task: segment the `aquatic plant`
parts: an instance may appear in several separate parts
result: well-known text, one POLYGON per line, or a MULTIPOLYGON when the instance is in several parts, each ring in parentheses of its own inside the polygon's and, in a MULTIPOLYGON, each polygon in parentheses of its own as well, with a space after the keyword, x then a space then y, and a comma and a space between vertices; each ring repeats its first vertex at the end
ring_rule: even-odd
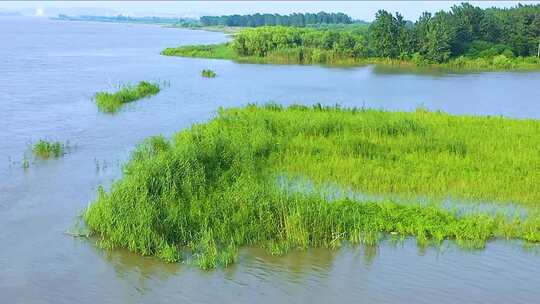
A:
POLYGON ((213 71, 208 69, 205 69, 201 71, 201 76, 207 78, 214 78, 218 75, 213 71))
POLYGON ((292 250, 319 247, 338 248, 345 243, 375 244, 386 235, 400 238, 414 236, 421 247, 450 239, 467 248, 481 248, 492 238, 520 239, 535 242, 540 241, 540 217, 531 214, 526 218, 481 214, 462 214, 433 205, 404 204, 388 201, 379 202, 345 199, 330 200, 316 193, 287 191, 277 186, 277 175, 303 176, 317 183, 331 182, 369 193, 389 194, 394 193, 440 197, 450 196, 475 200, 518 203, 535 209, 540 201, 540 173, 539 168, 540 121, 490 117, 457 116, 423 110, 412 112, 389 112, 366 109, 343 109, 335 107, 293 105, 287 108, 274 104, 261 106, 251 105, 244 108, 220 109, 215 119, 179 132, 170 141, 163 137, 152 137, 140 145, 124 168, 123 177, 112 185, 109 191, 100 188, 96 199, 85 212, 84 219, 102 248, 122 247, 144 255, 155 255, 167 261, 177 261, 185 254, 191 254, 200 268, 209 269, 234 263, 238 248, 245 246, 261 246, 271 254, 284 254, 292 250))
POLYGON ((175 48, 167 48, 162 51, 161 54, 167 56, 195 57, 207 58, 224 59, 233 59, 237 56, 233 49, 227 44, 214 44, 210 45, 188 45, 175 48))
MULTIPOLYGON (((56 158, 64 155, 65 149, 65 145, 59 142, 51 142, 44 140, 40 140, 32 146, 32 152, 38 157, 45 159, 52 157, 56 158)), ((27 160, 23 161, 23 167, 28 169, 29 165, 27 160)))
POLYGON ((124 104, 147 97, 152 96, 160 92, 160 87, 158 83, 153 83, 145 81, 141 81, 136 85, 125 85, 119 86, 119 90, 113 93, 105 92, 99 92, 95 94, 94 98, 99 109, 104 112, 111 113, 115 112, 124 104))

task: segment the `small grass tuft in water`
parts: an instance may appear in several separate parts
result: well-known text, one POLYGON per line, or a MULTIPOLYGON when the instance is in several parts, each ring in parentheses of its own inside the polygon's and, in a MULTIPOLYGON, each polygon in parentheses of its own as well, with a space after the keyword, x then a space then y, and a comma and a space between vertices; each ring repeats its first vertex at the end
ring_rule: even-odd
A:
POLYGON ((22 163, 22 168, 26 170, 27 169, 30 167, 30 162, 27 158, 23 158, 22 163))
POLYGON ((155 95, 160 92, 160 84, 145 81, 141 81, 136 85, 123 85, 119 87, 119 90, 113 93, 105 92, 99 92, 95 94, 94 99, 99 109, 104 112, 111 113, 118 111, 123 104, 135 101, 137 100, 155 95))
POLYGON ((336 107, 294 105, 287 108, 274 104, 263 106, 252 105, 242 108, 219 110, 216 118, 204 124, 197 124, 176 134, 169 140, 160 136, 147 139, 134 153, 124 169, 124 175, 106 191, 100 188, 97 198, 84 213, 84 220, 103 248, 121 247, 145 255, 155 255, 171 262, 179 260, 183 252, 193 254, 195 264, 204 269, 226 266, 236 261, 237 251, 243 246, 259 246, 276 255, 312 247, 340 248, 345 243, 375 245, 387 235, 396 238, 415 237, 419 246, 439 245, 445 240, 454 240, 461 248, 482 249, 490 239, 501 238, 540 242, 540 217, 531 215, 524 218, 482 214, 464 214, 425 204, 400 204, 389 200, 381 202, 345 199, 330 200, 318 194, 284 191, 277 183, 277 176, 305 176, 318 185, 329 182, 374 194, 408 194, 435 198, 452 196, 472 200, 515 203, 536 208, 540 202, 539 173, 540 121, 490 117, 458 116, 424 110, 412 112, 389 112, 365 109, 344 109, 336 107))
MULTIPOLYGON (((65 154, 65 145, 59 142, 51 142, 44 140, 40 140, 32 146, 32 151, 34 155, 43 159, 53 158, 57 158, 65 154)), ((23 163, 23 167, 28 169, 29 164, 27 160, 23 163)))
POLYGON ((209 69, 204 69, 203 71, 202 69, 201 75, 202 77, 209 78, 214 78, 218 75, 215 72, 209 69))

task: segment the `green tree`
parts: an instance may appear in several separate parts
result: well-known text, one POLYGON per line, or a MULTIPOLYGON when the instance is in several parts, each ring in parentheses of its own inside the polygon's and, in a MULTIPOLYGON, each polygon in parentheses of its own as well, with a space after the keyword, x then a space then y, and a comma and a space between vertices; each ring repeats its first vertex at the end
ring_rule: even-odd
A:
POLYGON ((441 63, 448 60, 452 54, 451 49, 451 44, 455 37, 454 27, 452 27, 451 17, 448 13, 441 11, 436 13, 433 17, 428 13, 424 13, 419 19, 416 24, 416 33, 419 44, 418 45, 419 53, 426 59, 431 62, 441 63))
POLYGON ((384 10, 380 10, 376 13, 374 22, 370 26, 369 30, 370 36, 370 45, 375 55, 382 57, 389 57, 396 58, 399 54, 399 50, 396 42, 398 39, 399 33, 399 29, 392 14, 384 10))

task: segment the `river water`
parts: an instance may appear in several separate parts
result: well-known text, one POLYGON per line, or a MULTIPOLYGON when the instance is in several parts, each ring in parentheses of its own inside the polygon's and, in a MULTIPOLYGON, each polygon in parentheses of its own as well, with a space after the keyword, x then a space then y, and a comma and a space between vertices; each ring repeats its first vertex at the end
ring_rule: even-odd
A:
POLYGON ((228 38, 220 33, 162 28, 158 26, 54 21, 41 18, 1 17, 0 22, 0 265, 0 303, 212 303, 216 302, 247 303, 326 303, 330 302, 389 303, 532 303, 540 300, 540 249, 513 242, 493 241, 482 251, 462 251, 450 242, 441 248, 418 248, 413 239, 397 244, 387 241, 376 247, 345 248, 335 251, 316 249, 273 258, 254 248, 242 249, 238 264, 228 268, 205 272, 185 264, 165 264, 153 258, 141 257, 121 250, 108 252, 95 248, 90 241, 73 237, 66 233, 76 221, 78 215, 95 196, 97 187, 119 177, 120 167, 136 144, 151 135, 168 135, 195 122, 209 120, 220 106, 240 106, 249 102, 316 103, 403 110, 411 110, 419 106, 460 114, 499 115, 521 118, 540 118, 540 73, 471 73, 467 74, 415 73, 369 67, 343 68, 238 64, 230 61, 181 58, 160 56, 159 51, 168 45, 221 43, 228 38), (91 99, 96 91, 109 89, 116 84, 141 80, 167 81, 171 84, 155 97, 130 104, 115 115, 100 114, 91 99), (28 144, 42 138, 70 143, 70 153, 57 160, 39 161, 30 158, 28 144), (216 79, 203 79, 198 74, 207 67, 219 73, 216 79), (25 170, 21 163, 26 156, 31 166, 25 170))

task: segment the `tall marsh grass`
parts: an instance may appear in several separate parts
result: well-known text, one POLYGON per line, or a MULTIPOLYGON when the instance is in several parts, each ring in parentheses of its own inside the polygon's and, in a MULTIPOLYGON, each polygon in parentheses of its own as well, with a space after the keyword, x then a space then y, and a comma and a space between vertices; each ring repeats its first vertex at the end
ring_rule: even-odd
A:
POLYGON ((540 121, 490 117, 457 116, 422 110, 414 112, 396 112, 316 106, 291 106, 286 108, 273 104, 262 106, 251 105, 244 108, 220 109, 215 119, 179 132, 170 139, 152 136, 139 147, 125 166, 123 177, 112 185, 110 190, 100 189, 97 198, 85 212, 84 219, 102 248, 124 247, 144 255, 155 255, 167 261, 177 261, 185 254, 191 254, 200 268, 208 269, 233 263, 241 246, 261 246, 272 254, 283 254, 291 250, 319 247, 338 248, 344 244, 373 244, 386 235, 394 237, 416 237, 419 245, 439 244, 449 238, 466 248, 481 248, 492 238, 520 239, 533 242, 540 242, 540 217, 532 214, 525 218, 482 214, 462 214, 437 207, 418 204, 403 205, 390 201, 378 202, 343 199, 329 201, 322 196, 308 193, 288 193, 279 188, 276 177, 284 175, 307 177, 316 183, 331 182, 371 193, 395 193, 442 197, 450 196, 484 201, 513 202, 534 208, 540 204, 540 153, 540 121))
POLYGON ((119 86, 119 90, 113 93, 107 92, 99 92, 95 94, 94 98, 99 109, 104 112, 111 113, 118 111, 123 104, 135 101, 144 98, 155 95, 160 92, 160 88, 159 84, 145 81, 141 81, 136 85, 125 85, 119 86))

